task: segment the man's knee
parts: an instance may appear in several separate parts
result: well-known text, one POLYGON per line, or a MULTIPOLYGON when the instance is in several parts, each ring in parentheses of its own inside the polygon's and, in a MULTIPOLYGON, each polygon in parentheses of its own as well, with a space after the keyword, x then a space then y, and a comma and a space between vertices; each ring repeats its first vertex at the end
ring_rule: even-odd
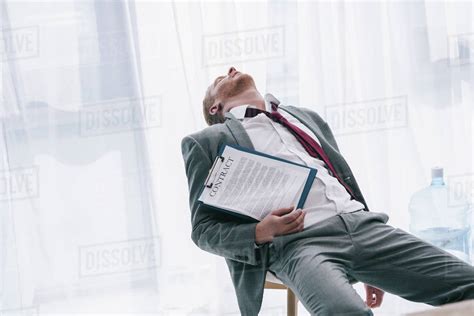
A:
POLYGON ((449 303, 459 302, 462 301, 470 299, 474 299, 474 283, 470 283, 463 286, 458 287, 452 298, 450 299, 449 303))
POLYGON ((452 303, 460 302, 465 300, 474 299, 474 283, 466 283, 468 284, 455 286, 451 289, 447 289, 442 293, 436 296, 432 297, 428 300, 425 300, 424 303, 434 306, 439 306, 452 303))

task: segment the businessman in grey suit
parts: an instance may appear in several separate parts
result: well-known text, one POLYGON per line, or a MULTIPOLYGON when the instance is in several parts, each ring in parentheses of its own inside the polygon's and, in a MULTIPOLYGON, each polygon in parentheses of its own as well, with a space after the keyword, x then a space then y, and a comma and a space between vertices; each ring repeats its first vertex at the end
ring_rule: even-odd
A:
POLYGON ((217 77, 208 89, 203 102, 203 113, 209 127, 184 137, 181 146, 188 181, 192 228, 192 240, 201 249, 225 258, 235 288, 240 311, 244 315, 257 315, 261 307, 266 272, 270 271, 292 289, 310 314, 325 315, 373 315, 371 308, 381 306, 384 290, 412 301, 426 303, 434 306, 474 298, 474 268, 445 251, 431 245, 402 230, 388 225, 388 214, 370 211, 349 166, 341 154, 328 124, 316 113, 306 108, 282 104, 271 95, 262 96, 257 90, 252 77, 231 67, 226 75, 217 77), (285 208, 274 210, 261 221, 237 217, 210 208, 198 201, 203 185, 221 144, 235 144, 290 160, 316 168, 318 172, 303 209, 285 208), (286 128, 266 115, 275 108, 282 116, 312 137, 323 149, 333 166, 334 174, 323 160, 309 155, 294 135, 286 128), (365 283, 366 297, 365 303, 351 285, 358 281, 365 283), (312 215, 317 223, 305 228, 304 219, 312 215), (249 117, 249 108, 261 110, 249 117))

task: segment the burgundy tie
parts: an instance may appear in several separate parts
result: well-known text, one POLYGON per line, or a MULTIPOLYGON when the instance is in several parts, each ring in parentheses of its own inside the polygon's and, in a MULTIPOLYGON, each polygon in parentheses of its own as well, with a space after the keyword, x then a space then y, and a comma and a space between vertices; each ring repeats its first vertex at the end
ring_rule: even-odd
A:
POLYGON ((260 113, 264 113, 270 118, 286 127, 296 138, 303 146, 310 156, 323 160, 328 167, 332 173, 338 180, 346 189, 352 197, 355 200, 355 195, 349 187, 338 175, 328 157, 322 148, 314 139, 301 129, 290 122, 277 111, 277 106, 272 103, 273 112, 264 111, 260 109, 251 107, 247 107, 245 114, 245 117, 251 117, 255 116, 260 113))

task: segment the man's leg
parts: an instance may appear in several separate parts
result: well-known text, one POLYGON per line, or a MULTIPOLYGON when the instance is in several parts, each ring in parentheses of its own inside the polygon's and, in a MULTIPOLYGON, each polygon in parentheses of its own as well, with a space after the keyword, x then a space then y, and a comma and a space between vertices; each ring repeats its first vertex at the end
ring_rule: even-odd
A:
POLYGON ((309 230, 275 240, 270 252, 272 259, 269 269, 284 283, 291 288, 307 310, 313 315, 355 315, 374 315, 349 282, 346 267, 352 259, 353 247, 343 221, 338 215, 326 220, 309 230))
POLYGON ((388 219, 386 214, 363 211, 366 213, 357 212, 341 215, 347 225, 355 247, 360 256, 356 257, 350 272, 356 279, 412 301, 427 303, 435 306, 467 299, 474 298, 474 268, 456 257, 400 229, 385 224, 388 219))

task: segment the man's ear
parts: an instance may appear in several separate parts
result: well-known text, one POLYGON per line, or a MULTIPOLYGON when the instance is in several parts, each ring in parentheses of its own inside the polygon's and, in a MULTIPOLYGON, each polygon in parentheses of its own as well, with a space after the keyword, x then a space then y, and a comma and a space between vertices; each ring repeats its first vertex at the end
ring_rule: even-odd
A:
POLYGON ((209 111, 211 115, 214 115, 219 111, 223 109, 222 103, 218 102, 214 103, 210 108, 209 111))

